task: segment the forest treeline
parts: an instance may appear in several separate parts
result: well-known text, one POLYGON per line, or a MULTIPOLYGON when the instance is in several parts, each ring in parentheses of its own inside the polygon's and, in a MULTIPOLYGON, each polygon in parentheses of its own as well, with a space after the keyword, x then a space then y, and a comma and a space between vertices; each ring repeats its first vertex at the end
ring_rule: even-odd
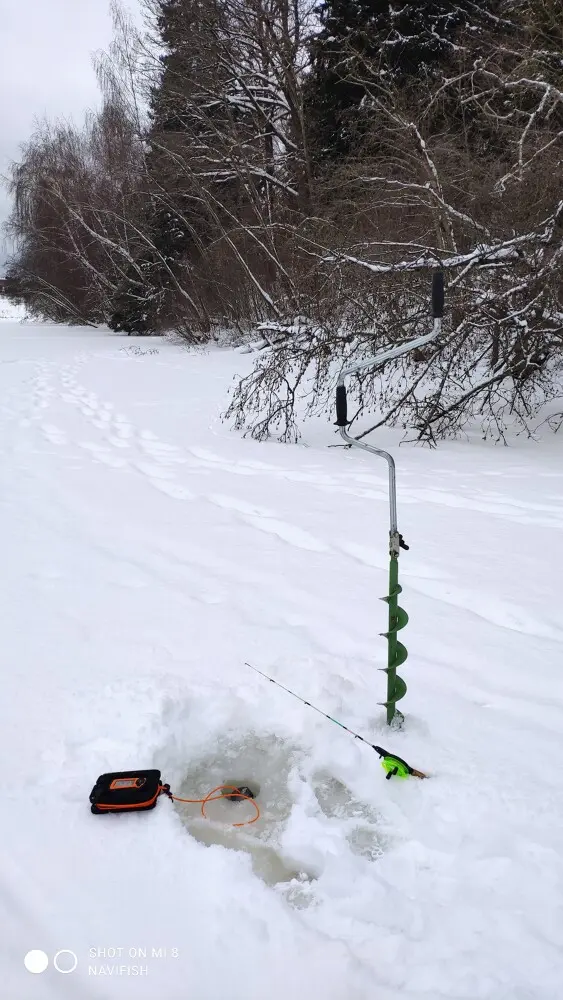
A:
POLYGON ((257 354, 254 368, 234 389, 227 415, 258 438, 274 433, 286 439, 296 436, 302 400, 311 413, 330 403, 335 369, 428 329, 428 291, 434 269, 444 270, 448 315, 439 341, 398 361, 376 378, 369 370, 354 379, 355 419, 374 413, 376 421, 411 427, 418 439, 433 442, 479 417, 485 433, 500 434, 514 421, 529 429, 542 406, 562 393, 563 358, 563 0, 461 0, 423 3, 353 0, 144 0, 145 29, 137 32, 121 7, 113 5, 114 42, 96 64, 102 99, 80 128, 59 122, 42 122, 23 149, 9 179, 14 205, 7 229, 16 247, 6 277, 32 314, 60 322, 109 326, 114 331, 139 334, 178 331, 189 343, 207 343, 226 329, 257 354))

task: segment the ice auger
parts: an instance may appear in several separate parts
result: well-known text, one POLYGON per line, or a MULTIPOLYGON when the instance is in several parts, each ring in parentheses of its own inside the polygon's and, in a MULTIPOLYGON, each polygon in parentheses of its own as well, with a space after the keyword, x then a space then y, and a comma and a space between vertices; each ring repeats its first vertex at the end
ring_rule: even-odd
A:
POLYGON ((431 303, 433 323, 433 332, 391 348, 342 370, 336 388, 336 424, 340 429, 341 435, 348 445, 360 448, 386 460, 389 472, 389 496, 390 518, 389 547, 389 594, 382 599, 388 604, 388 631, 382 635, 388 640, 388 654, 387 667, 383 668, 387 675, 387 695, 385 703, 388 724, 392 723, 396 715, 403 716, 395 706, 406 694, 407 686, 396 670, 407 660, 408 653, 404 644, 398 640, 397 633, 408 624, 408 615, 397 601, 402 589, 399 583, 399 555, 401 549, 408 550, 397 524, 396 469, 393 457, 387 452, 352 437, 346 429, 349 425, 347 414, 346 378, 364 368, 377 368, 386 362, 430 343, 440 335, 444 305, 444 284, 443 273, 439 271, 433 274, 431 303))

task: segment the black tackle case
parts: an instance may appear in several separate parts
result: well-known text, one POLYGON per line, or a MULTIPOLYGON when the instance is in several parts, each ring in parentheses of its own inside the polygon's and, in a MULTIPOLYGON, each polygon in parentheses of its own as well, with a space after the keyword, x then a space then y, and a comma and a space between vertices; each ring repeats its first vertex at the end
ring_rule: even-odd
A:
POLYGON ((138 770, 109 773, 99 776, 89 798, 92 813, 97 814, 109 812, 121 812, 150 810, 154 808, 162 789, 160 770, 138 770))

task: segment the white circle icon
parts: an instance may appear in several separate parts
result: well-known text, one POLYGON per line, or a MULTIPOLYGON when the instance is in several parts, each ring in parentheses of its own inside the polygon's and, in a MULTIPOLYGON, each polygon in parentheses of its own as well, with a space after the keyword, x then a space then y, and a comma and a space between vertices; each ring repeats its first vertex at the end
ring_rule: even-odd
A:
POLYGON ((78 964, 78 959, 75 953, 67 949, 63 949, 58 951, 55 955, 53 961, 54 968, 59 972, 63 974, 68 974, 74 971, 78 964), (59 960, 63 956, 65 956, 59 964, 59 960))
POLYGON ((43 950, 31 950, 24 956, 24 964, 27 971, 34 974, 38 974, 42 973, 47 969, 49 961, 48 956, 43 950))

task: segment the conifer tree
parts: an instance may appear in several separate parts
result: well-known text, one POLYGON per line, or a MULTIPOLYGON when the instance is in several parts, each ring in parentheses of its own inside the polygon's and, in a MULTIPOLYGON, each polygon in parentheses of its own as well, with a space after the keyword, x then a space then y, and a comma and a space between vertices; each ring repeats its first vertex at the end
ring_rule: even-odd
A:
POLYGON ((362 107, 366 94, 366 82, 378 77, 385 86, 392 82, 399 86, 416 77, 436 75, 455 53, 458 39, 464 30, 476 31, 499 24, 497 14, 501 0, 466 0, 422 2, 406 2, 394 0, 321 0, 318 10, 322 27, 314 42, 312 53, 313 69, 308 86, 307 102, 311 140, 320 158, 334 159, 350 154, 361 140, 363 119, 362 107))
MULTIPOLYGON (((181 287, 177 272, 179 263, 197 259, 201 242, 209 232, 209 220, 198 196, 195 180, 203 158, 209 160, 209 151, 218 132, 220 108, 213 95, 221 85, 222 73, 215 42, 214 29, 219 30, 220 10, 214 0, 154 0, 155 24, 164 53, 159 56, 160 74, 150 93, 150 124, 147 136, 145 211, 148 242, 139 267, 144 277, 144 287, 136 273, 130 282, 125 283, 116 300, 112 327, 130 332, 148 332, 160 329, 170 318, 181 287)), ((205 309, 187 292, 188 302, 200 322, 205 323, 205 309)))

